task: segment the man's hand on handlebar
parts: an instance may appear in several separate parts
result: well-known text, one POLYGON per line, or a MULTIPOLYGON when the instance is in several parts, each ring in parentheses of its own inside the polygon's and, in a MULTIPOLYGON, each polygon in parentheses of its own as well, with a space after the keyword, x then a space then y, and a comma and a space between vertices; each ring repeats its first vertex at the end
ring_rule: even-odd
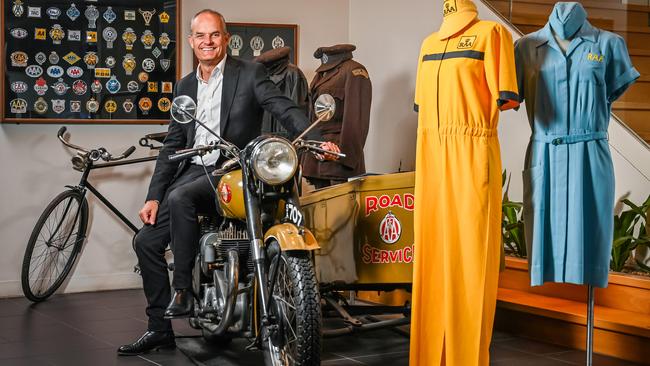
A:
MULTIPOLYGON (((319 146, 323 149, 335 153, 340 153, 341 151, 337 144, 327 141, 329 142, 324 142, 319 146)), ((330 161, 334 161, 339 159, 340 158, 336 155, 330 154, 323 154, 315 153, 316 158, 321 161, 329 160, 330 161)))
POLYGON ((139 212, 140 218, 144 224, 154 225, 156 221, 159 206, 159 202, 155 200, 149 200, 151 201, 146 201, 143 207, 139 212))

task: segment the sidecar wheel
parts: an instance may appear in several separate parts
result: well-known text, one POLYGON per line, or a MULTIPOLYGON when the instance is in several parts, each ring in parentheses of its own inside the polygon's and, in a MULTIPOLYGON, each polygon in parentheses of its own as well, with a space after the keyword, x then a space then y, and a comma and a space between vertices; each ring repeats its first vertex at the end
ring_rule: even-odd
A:
POLYGON ((312 262, 308 252, 297 251, 295 252, 282 252, 279 262, 277 278, 272 296, 277 305, 271 307, 271 315, 280 318, 281 323, 271 330, 267 327, 262 328, 262 341, 266 366, 294 365, 303 366, 320 365, 321 321, 320 296, 312 262))

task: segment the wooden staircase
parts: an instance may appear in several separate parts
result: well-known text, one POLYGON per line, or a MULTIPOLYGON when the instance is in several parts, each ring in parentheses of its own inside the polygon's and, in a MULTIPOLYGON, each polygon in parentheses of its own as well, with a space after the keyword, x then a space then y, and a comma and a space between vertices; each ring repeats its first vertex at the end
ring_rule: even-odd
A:
MULTIPOLYGON (((619 0, 591 0, 589 1, 579 1, 588 13, 589 21, 596 27, 617 33, 625 39, 628 47, 633 64, 641 76, 613 106, 613 112, 642 138, 650 144, 650 6, 624 4, 619 0)), ((542 28, 547 22, 556 0, 513 0, 512 11, 510 15, 510 0, 489 0, 488 2, 499 12, 508 19, 521 31, 526 34, 542 28)))

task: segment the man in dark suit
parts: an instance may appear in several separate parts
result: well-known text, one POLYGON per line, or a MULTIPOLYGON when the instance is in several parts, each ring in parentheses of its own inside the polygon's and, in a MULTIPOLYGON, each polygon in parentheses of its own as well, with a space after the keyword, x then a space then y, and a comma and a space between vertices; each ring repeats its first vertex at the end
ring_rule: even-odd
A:
MULTIPOLYGON (((216 139, 196 123, 180 124, 172 120, 169 125, 168 133, 156 163, 145 204, 139 213, 144 225, 135 238, 135 248, 141 270, 145 295, 147 299, 148 331, 133 343, 121 346, 118 350, 119 355, 135 355, 159 348, 173 348, 175 344, 170 318, 188 316, 192 305, 192 268, 198 245, 199 233, 196 217, 197 212, 216 212, 215 193, 210 184, 209 179, 215 184, 216 178, 205 174, 206 169, 209 173, 223 160, 218 151, 178 163, 169 161, 168 156, 178 150, 206 144, 216 139), (175 291, 172 297, 164 254, 168 242, 173 250, 175 267, 172 285, 175 291)), ((303 111, 281 93, 268 78, 263 65, 239 60, 225 55, 229 37, 223 16, 214 10, 203 10, 193 17, 188 41, 199 61, 199 67, 176 84, 174 95, 188 95, 197 102, 197 118, 221 136, 241 148, 260 134, 263 110, 272 113, 293 136, 308 127, 309 122, 303 111)), ((338 152, 338 148, 330 143, 323 143, 323 148, 338 152)))

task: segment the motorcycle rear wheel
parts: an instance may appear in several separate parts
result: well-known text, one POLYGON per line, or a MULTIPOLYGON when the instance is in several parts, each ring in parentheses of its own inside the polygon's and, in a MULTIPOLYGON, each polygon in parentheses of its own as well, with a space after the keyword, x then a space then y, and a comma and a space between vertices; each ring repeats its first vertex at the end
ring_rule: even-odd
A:
POLYGON ((320 365, 321 325, 320 295, 312 261, 308 252, 301 251, 283 252, 279 261, 277 278, 272 296, 277 305, 272 307, 270 314, 280 318, 279 325, 271 331, 267 326, 262 329, 262 345, 264 353, 265 365, 270 366, 290 365, 303 366, 320 365))

